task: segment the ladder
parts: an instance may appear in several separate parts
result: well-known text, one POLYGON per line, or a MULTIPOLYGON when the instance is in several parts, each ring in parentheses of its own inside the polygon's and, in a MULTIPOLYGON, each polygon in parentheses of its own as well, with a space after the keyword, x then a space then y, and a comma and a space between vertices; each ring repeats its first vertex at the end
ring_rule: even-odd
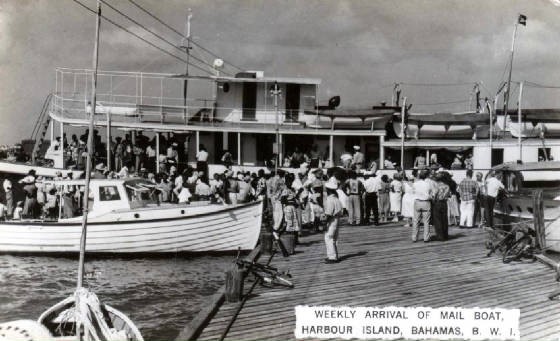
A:
POLYGON ((37 161, 40 157, 40 153, 42 149, 45 142, 45 137, 51 121, 51 117, 48 113, 53 94, 51 92, 46 98, 43 104, 40 115, 35 123, 34 127, 31 134, 31 140, 34 141, 34 144, 31 156, 32 160, 32 164, 36 164, 37 161))

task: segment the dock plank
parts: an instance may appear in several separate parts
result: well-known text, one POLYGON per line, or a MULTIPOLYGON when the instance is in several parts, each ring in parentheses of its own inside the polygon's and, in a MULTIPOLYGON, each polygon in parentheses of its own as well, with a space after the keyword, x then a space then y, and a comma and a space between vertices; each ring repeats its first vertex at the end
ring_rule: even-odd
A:
MULTIPOLYGON (((339 252, 343 260, 336 264, 324 264, 325 250, 322 233, 303 237, 295 255, 285 258, 275 254, 271 264, 281 269, 290 269, 295 285, 294 289, 273 289, 257 286, 243 307, 227 335, 225 340, 285 340, 294 339, 295 318, 294 307, 298 305, 401 306, 419 306, 442 307, 446 306, 519 308, 521 312, 520 327, 522 340, 555 339, 560 338, 560 301, 549 301, 546 295, 559 287, 554 280, 555 273, 547 266, 539 262, 516 262, 512 264, 503 264, 498 254, 487 258, 484 243, 486 233, 479 229, 450 229, 451 238, 448 242, 412 243, 410 239, 410 229, 394 224, 386 224, 381 226, 342 227, 340 233, 339 252)), ((236 303, 224 303, 200 335, 199 340, 217 340, 237 309, 236 303)))

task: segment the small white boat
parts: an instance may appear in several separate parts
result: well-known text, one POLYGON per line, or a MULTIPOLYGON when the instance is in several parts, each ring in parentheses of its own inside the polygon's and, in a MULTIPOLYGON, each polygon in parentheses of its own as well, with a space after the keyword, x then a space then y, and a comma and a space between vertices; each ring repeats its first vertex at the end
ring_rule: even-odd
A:
MULTIPOLYGON (((260 233, 262 214, 262 201, 233 205, 211 204, 207 201, 184 204, 157 203, 154 193, 155 185, 145 179, 133 178, 131 179, 92 179, 90 183, 90 210, 88 216, 88 254, 124 254, 149 253, 205 252, 243 250, 250 250, 255 247, 260 233)), ((70 218, 60 218, 52 221, 38 220, 4 221, 0 222, 0 253, 47 253, 51 254, 76 253, 80 252, 80 241, 82 216, 70 218)), ((53 183, 61 192, 66 191, 69 186, 79 187, 84 185, 84 180, 54 181, 53 183)))
MULTIPOLYGON (((463 112, 459 113, 410 113, 405 116, 407 120, 406 136, 410 138, 472 138, 475 136, 478 138, 487 138, 489 135, 489 118, 488 114, 472 112, 463 112)), ((393 128, 397 136, 401 138, 403 132, 400 113, 397 113, 393 120, 393 128)))

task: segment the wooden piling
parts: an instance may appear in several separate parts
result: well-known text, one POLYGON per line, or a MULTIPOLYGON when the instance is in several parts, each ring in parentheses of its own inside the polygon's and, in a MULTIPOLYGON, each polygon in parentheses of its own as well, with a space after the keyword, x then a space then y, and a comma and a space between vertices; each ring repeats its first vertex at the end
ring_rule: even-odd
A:
POLYGON ((544 215, 543 194, 542 190, 535 190, 533 197, 533 213, 534 229, 536 233, 536 246, 541 250, 546 250, 546 238, 544 222, 544 215))

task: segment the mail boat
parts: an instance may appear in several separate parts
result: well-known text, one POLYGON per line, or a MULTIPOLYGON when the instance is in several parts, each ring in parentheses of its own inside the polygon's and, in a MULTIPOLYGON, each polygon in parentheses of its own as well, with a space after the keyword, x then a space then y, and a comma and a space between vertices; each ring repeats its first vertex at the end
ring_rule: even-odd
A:
MULTIPOLYGON (((88 215, 87 254, 118 254, 198 252, 214 252, 253 249, 258 241, 262 216, 262 201, 234 205, 212 204, 207 201, 194 202, 187 204, 157 203, 154 184, 144 179, 133 178, 131 179, 92 179, 90 185, 89 211, 88 215)), ((29 219, 4 221, 0 222, 0 253, 43 253, 54 254, 79 253, 82 216, 62 218, 60 209, 58 218, 51 221, 29 219)), ((84 186, 83 180, 53 181, 60 193, 66 191, 69 186, 84 186)))
POLYGON ((504 224, 509 225, 525 221, 529 227, 534 228, 534 219, 535 209, 534 200, 536 191, 542 191, 544 218, 544 233, 545 249, 549 251, 560 252, 560 162, 554 161, 546 161, 544 162, 520 163, 505 163, 493 168, 494 173, 501 174, 503 183, 508 193, 500 202, 496 204, 494 210, 495 224, 500 225, 504 224))

